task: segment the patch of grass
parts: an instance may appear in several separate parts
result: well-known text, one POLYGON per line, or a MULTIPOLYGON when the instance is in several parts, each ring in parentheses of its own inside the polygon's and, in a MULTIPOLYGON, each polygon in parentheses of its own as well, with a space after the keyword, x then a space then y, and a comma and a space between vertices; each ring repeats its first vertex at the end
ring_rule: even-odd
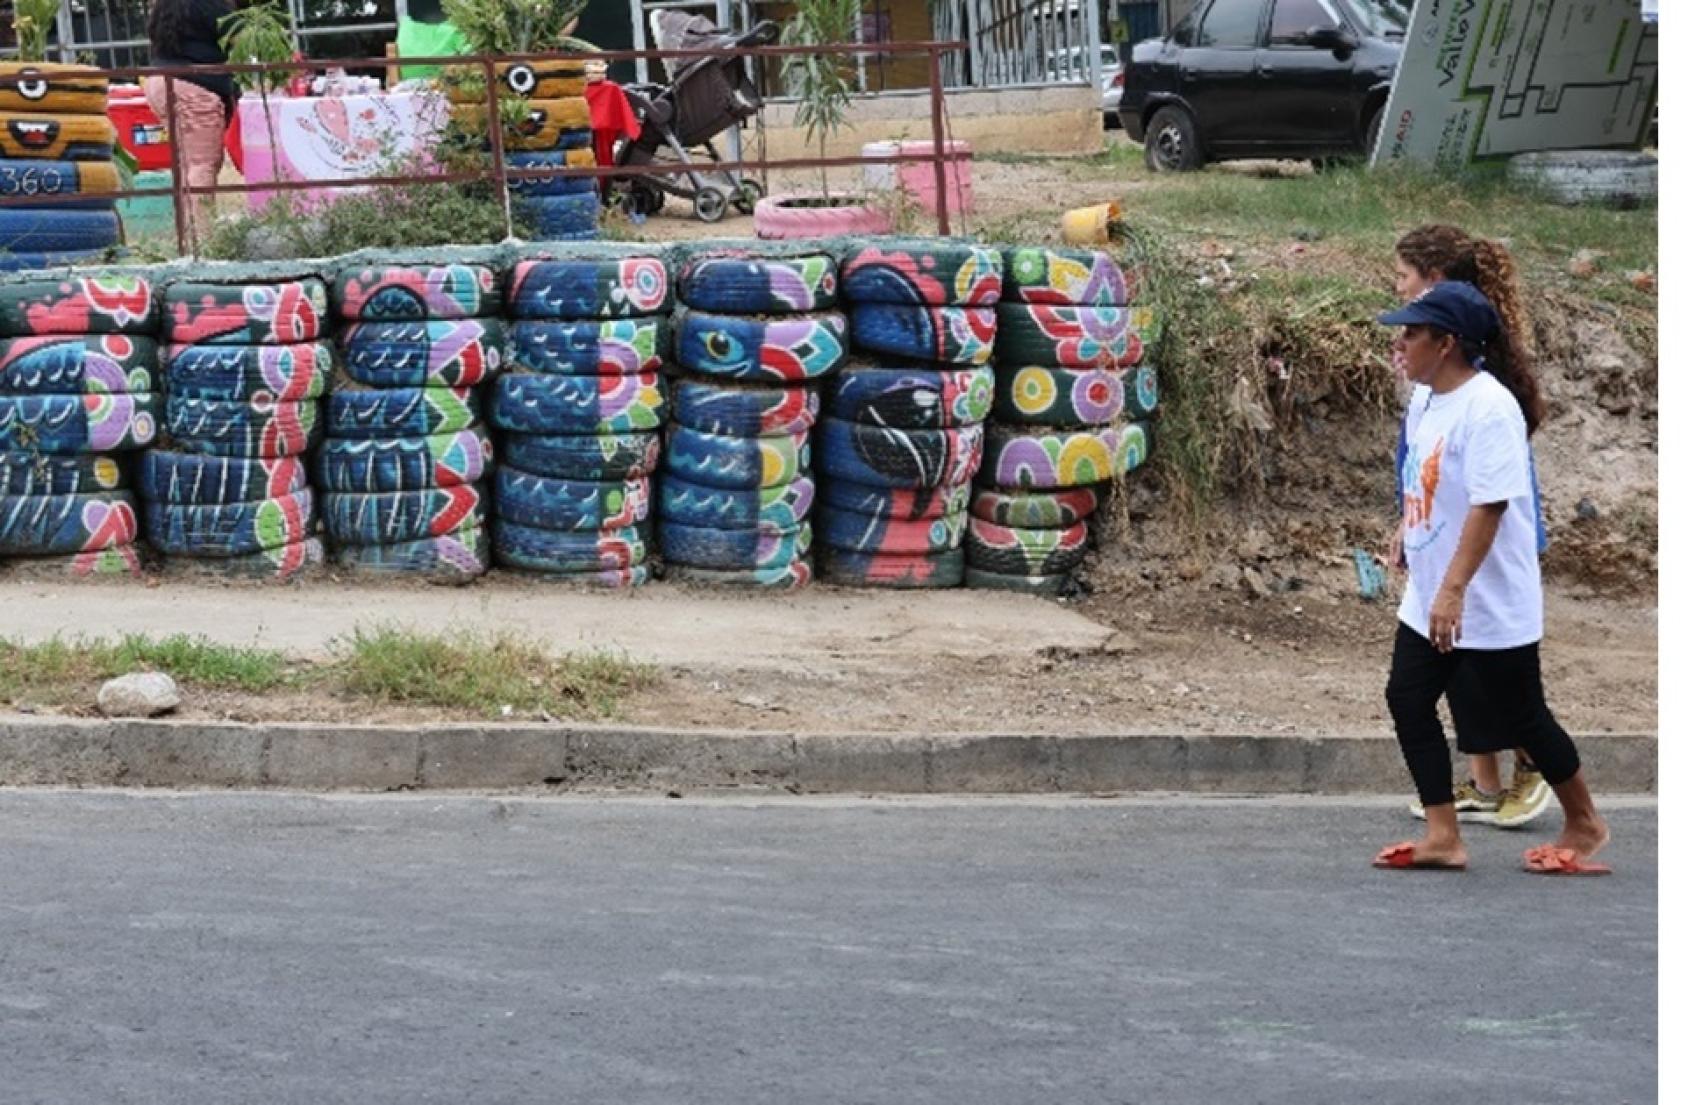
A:
POLYGON ((116 641, 54 638, 40 643, 28 645, 0 638, 0 700, 17 701, 21 699, 58 704, 89 696, 96 684, 116 676, 141 671, 164 671, 185 686, 258 693, 284 687, 295 680, 294 666, 280 653, 263 649, 217 645, 200 638, 180 634, 155 640, 129 634, 116 641))
POLYGON ((419 182, 345 197, 315 209, 298 209, 287 196, 278 196, 259 212, 217 221, 204 247, 204 255, 212 259, 241 260, 263 257, 276 259, 324 257, 366 248, 396 248, 495 243, 506 237, 502 208, 490 185, 419 182))

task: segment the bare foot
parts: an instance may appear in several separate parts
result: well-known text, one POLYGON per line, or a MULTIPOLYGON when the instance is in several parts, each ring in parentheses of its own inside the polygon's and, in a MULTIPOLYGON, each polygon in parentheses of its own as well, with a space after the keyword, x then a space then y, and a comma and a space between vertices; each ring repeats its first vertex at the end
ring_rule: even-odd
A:
POLYGON ((1587 860, 1596 854, 1609 842, 1610 834, 1607 824, 1603 819, 1597 815, 1574 823, 1568 819, 1555 846, 1572 850, 1580 860, 1587 860))
POLYGON ((1449 842, 1425 839, 1416 841, 1406 841, 1391 845, 1382 850, 1373 861, 1375 866, 1464 868, 1468 861, 1467 850, 1460 839, 1449 842))

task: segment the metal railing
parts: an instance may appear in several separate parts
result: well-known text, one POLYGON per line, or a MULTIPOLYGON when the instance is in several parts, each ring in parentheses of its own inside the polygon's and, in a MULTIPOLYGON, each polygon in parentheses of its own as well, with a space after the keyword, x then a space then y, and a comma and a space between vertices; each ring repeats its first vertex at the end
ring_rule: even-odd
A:
MULTIPOLYGON (((471 55, 415 58, 335 59, 335 65, 347 68, 403 65, 480 68, 484 82, 490 166, 472 171, 390 174, 317 180, 272 180, 234 184, 187 185, 179 142, 171 141, 172 186, 100 193, 100 197, 115 200, 169 195, 173 198, 178 251, 188 256, 196 245, 188 209, 195 197, 260 192, 401 186, 429 182, 442 184, 495 183, 508 236, 514 233, 509 182, 558 178, 661 177, 728 171, 755 172, 765 180, 769 169, 809 169, 930 161, 935 175, 935 211, 940 235, 951 234, 947 164, 972 158, 970 150, 948 150, 941 60, 945 54, 964 49, 966 44, 948 40, 869 44, 847 43, 823 46, 766 46, 737 48, 606 51, 589 53, 547 52, 513 55, 471 55), (877 52, 927 55, 933 149, 930 153, 781 159, 756 158, 727 161, 662 162, 636 166, 513 168, 506 164, 503 128, 499 126, 497 66, 514 62, 760 57, 775 58, 804 54, 857 55, 877 52)), ((321 64, 292 62, 97 69, 106 79, 164 77, 167 116, 176 116, 176 82, 191 75, 292 73, 321 64)), ((0 196, 0 207, 63 205, 66 194, 0 196)), ((0 74, 0 86, 16 86, 23 77, 0 74)))

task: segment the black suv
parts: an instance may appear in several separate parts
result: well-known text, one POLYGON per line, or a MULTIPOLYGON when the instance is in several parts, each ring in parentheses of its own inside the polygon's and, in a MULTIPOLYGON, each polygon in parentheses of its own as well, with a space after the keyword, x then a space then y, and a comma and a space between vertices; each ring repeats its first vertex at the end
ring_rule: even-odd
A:
POLYGON ((1131 139, 1144 143, 1146 163, 1153 170, 1194 170, 1208 160, 1269 157, 1326 159, 1362 155, 1373 147, 1410 14, 1398 0, 1202 0, 1167 36, 1136 43, 1124 71, 1119 116, 1131 139))

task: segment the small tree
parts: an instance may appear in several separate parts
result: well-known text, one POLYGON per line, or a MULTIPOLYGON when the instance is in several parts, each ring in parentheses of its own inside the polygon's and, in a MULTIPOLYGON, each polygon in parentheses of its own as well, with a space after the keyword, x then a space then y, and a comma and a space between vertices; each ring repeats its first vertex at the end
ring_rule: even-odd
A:
POLYGON ((46 61, 48 36, 55 23, 60 0, 16 0, 14 7, 13 27, 16 35, 18 51, 17 61, 24 63, 41 63, 46 61))
MULTIPOLYGON (((842 128, 851 99, 855 60, 847 54, 815 53, 786 56, 782 64, 782 75, 788 92, 798 100, 794 121, 805 128, 807 140, 817 142, 822 159, 826 157, 826 142, 842 128)), ((782 28, 782 45, 817 47, 854 41, 860 17, 860 0, 796 0, 796 13, 782 28)), ((829 205, 832 199, 825 165, 821 167, 822 195, 829 205)))

